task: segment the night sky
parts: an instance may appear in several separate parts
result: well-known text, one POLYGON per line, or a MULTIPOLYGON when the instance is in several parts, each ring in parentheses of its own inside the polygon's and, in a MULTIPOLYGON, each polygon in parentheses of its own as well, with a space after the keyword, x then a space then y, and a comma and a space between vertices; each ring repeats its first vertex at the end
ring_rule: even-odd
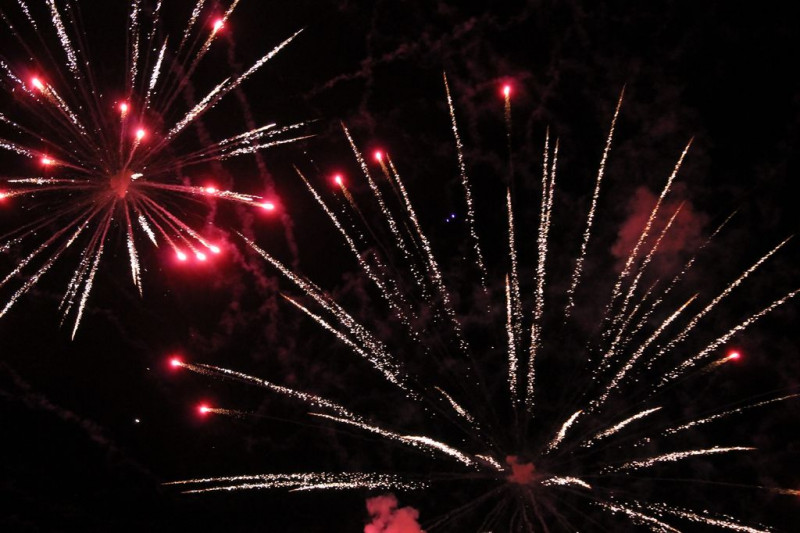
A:
MULTIPOLYGON (((795 75, 800 58, 795 20, 788 7, 701 2, 489 2, 479 7, 459 2, 268 1, 242 0, 192 82, 199 96, 232 72, 240 72, 299 28, 304 30, 289 46, 203 119, 203 127, 215 140, 245 130, 250 117, 258 124, 308 122, 309 140, 193 171, 190 176, 254 194, 267 191, 279 206, 272 215, 237 206, 199 204, 186 215, 197 227, 213 222, 225 252, 208 266, 180 265, 161 250, 143 249, 143 298, 130 283, 124 235, 112 236, 79 332, 71 341, 69 323, 59 328, 58 302, 74 266, 63 261, 0 321, 0 531, 364 531, 367 491, 290 494, 280 490, 188 496, 162 483, 187 478, 251 473, 324 471, 443 472, 450 466, 355 431, 341 431, 305 416, 304 406, 236 382, 223 382, 169 368, 170 355, 247 372, 281 384, 350 401, 362 410, 417 425, 416 409, 402 410, 368 367, 279 296, 298 293, 235 235, 240 231, 351 306, 353 312, 391 339, 392 329, 341 241, 297 176, 294 165, 331 198, 330 176, 341 172, 366 206, 368 191, 342 131, 343 122, 365 153, 387 149, 401 173, 448 278, 463 296, 472 280, 463 198, 441 74, 446 73, 454 99, 490 273, 501 282, 505 267, 504 196, 506 184, 514 190, 523 275, 533 275, 542 153, 546 128, 559 140, 559 172, 550 267, 555 276, 548 290, 559 302, 578 246, 609 124, 623 86, 625 98, 606 174, 577 319, 587 332, 602 314, 611 284, 649 208, 689 139, 695 139, 667 207, 686 202, 675 232, 653 263, 653 272, 670 275, 733 210, 738 214, 705 253, 686 283, 705 303, 764 253, 798 229, 795 186, 800 142, 800 89, 795 75), (512 175, 510 180, 501 86, 512 84, 512 175), (197 416, 200 401, 252 413, 244 418, 197 416)), ((745 356, 738 366, 678 394, 677 413, 699 415, 737 401, 800 392, 796 302, 789 303, 734 340, 745 356)), ((762 449, 754 459, 718 463, 750 484, 800 488, 800 402, 764 409, 706 433, 705 447, 733 440, 762 449)), ((798 286, 800 248, 792 240, 703 327, 706 341, 798 286)), ((691 486, 683 496, 700 508, 714 508, 788 532, 800 529, 798 497, 691 486)), ((120 84, 126 5, 79 2, 95 65, 111 94, 120 84)), ((447 484, 422 492, 397 493, 400 504, 419 508, 422 527, 458 503, 462 489, 447 484)), ((162 32, 178 34, 193 4, 183 0, 166 0, 162 32)), ((0 203, 0 235, 26 220, 26 214, 0 203)), ((2 151, 2 175, 30 171, 23 159, 2 151)), ((641 489, 667 495, 684 489, 655 480, 641 489)), ((18 49, 3 35, 0 57, 19 58, 18 49)), ((0 254, 0 275, 5 276, 20 256, 0 254)), ((0 10, 19 16, 16 1, 0 0, 0 10)), ((610 522, 609 531, 635 530, 628 522, 610 522)), ((494 290, 503 327, 502 286, 494 290)), ((198 131, 190 131, 186 142, 197 143, 198 131)), ((3 93, 0 111, 13 104, 3 93)))

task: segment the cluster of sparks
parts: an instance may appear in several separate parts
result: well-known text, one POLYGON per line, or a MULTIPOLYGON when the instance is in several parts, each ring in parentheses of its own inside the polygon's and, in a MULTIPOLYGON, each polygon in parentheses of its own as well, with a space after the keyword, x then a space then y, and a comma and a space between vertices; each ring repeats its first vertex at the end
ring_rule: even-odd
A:
MULTIPOLYGON (((356 412, 338 401, 293 389, 226 368, 171 359, 172 366, 217 378, 237 380, 306 404, 310 416, 404 445, 454 465, 446 480, 490 480, 497 483, 487 494, 445 515, 429 527, 442 527, 494 496, 512 491, 520 505, 512 508, 505 523, 499 517, 505 503, 488 512, 479 531, 498 529, 519 531, 548 530, 557 524, 572 531, 568 510, 559 508, 560 497, 569 495, 587 506, 659 532, 673 532, 693 523, 740 532, 769 532, 768 526, 748 524, 725 514, 692 509, 615 489, 616 484, 673 463, 687 463, 693 458, 755 452, 747 445, 683 447, 676 435, 761 407, 798 398, 798 393, 757 400, 688 421, 667 416, 665 390, 692 378, 698 379, 742 357, 735 349, 720 356, 736 335, 799 293, 794 290, 748 316, 697 349, 687 346, 694 328, 784 244, 772 248, 706 304, 694 311, 698 295, 682 299, 671 309, 666 298, 694 266, 697 254, 660 290, 643 287, 645 273, 678 212, 664 214, 665 202, 689 147, 682 152, 615 283, 598 335, 585 340, 584 366, 588 381, 573 391, 576 400, 559 406, 543 405, 541 389, 548 386, 535 372, 541 361, 557 353, 576 309, 607 161, 623 98, 620 94, 601 160, 585 226, 561 310, 548 311, 557 320, 545 321, 547 264, 558 161, 558 142, 545 141, 534 275, 531 302, 523 299, 512 194, 507 192, 507 252, 503 284, 493 288, 482 248, 454 105, 445 79, 445 89, 458 156, 458 170, 465 197, 465 223, 476 279, 474 313, 490 315, 505 331, 484 355, 475 346, 437 259, 397 169, 386 151, 377 151, 371 167, 345 127, 345 131, 390 242, 374 246, 364 235, 377 236, 340 173, 331 180, 342 201, 327 200, 298 169, 298 174, 333 225, 401 332, 388 339, 312 282, 245 237, 241 237, 301 294, 284 298, 373 368, 411 404, 421 405, 433 428, 430 434, 410 433, 356 412), (505 358, 504 390, 490 389, 483 370, 499 350, 505 358), (443 361, 436 372, 418 373, 412 357, 443 361), (439 437, 441 423, 451 425, 450 437, 439 437), (375 249, 395 251, 391 258, 382 257, 375 249), (669 220, 658 232, 656 219, 669 220), (628 405, 626 394, 637 399, 628 405), (441 345, 449 346, 442 357, 441 345)), ((384 475, 376 473, 281 474, 195 479, 173 483, 197 492, 276 488, 297 490, 358 488, 378 489, 427 488, 437 479, 435 474, 384 475)), ((511 85, 501 88, 510 140, 511 85)), ((777 494, 799 495, 797 490, 774 487, 749 487, 777 494)), ((202 414, 245 414, 203 405, 202 414)), ((726 223, 727 219, 696 253, 701 253, 726 223)))
POLYGON ((18 61, 0 53, 0 85, 14 103, 0 114, 0 149, 26 158, 27 175, 0 175, 0 208, 37 199, 35 219, 0 237, 0 252, 20 250, 21 257, 11 271, 0 279, 0 289, 18 285, 0 304, 0 318, 73 246, 80 249, 78 263, 60 305, 64 319, 73 315, 73 338, 81 321, 111 231, 121 231, 125 236, 133 284, 142 292, 139 244, 146 240, 156 246, 165 245, 177 260, 205 262, 222 249, 187 222, 178 208, 179 202, 226 200, 272 211, 277 207, 273 199, 221 189, 210 183, 195 186, 182 174, 185 169, 248 154, 300 138, 295 134, 301 124, 282 127, 270 123, 193 149, 185 133, 222 99, 241 85, 297 35, 290 36, 240 74, 223 79, 197 103, 189 97, 193 74, 224 28, 239 0, 234 0, 222 15, 213 13, 220 8, 198 0, 181 35, 160 35, 161 0, 147 11, 140 0, 131 0, 127 29, 127 49, 119 64, 125 66, 124 85, 108 87, 91 66, 78 3, 47 0, 44 6, 29 6, 26 0, 19 0, 20 14, 0 10, 2 30, 28 60, 18 61), (47 28, 57 44, 54 51, 48 46, 47 28))
MULTIPOLYGON (((800 397, 793 393, 760 400, 688 421, 664 418, 663 392, 681 381, 711 373, 741 358, 740 352, 719 353, 740 333, 799 293, 793 290, 746 317, 695 351, 683 350, 700 322, 788 242, 779 242, 697 311, 697 294, 670 308, 667 297, 694 266, 694 257, 661 289, 643 287, 646 271, 677 215, 675 210, 657 233, 657 223, 689 147, 681 153, 613 287, 598 336, 586 340, 585 368, 588 382, 562 410, 543 405, 538 365, 557 350, 576 309, 607 162, 622 101, 616 107, 597 174, 595 187, 562 309, 550 310, 546 295, 559 146, 545 137, 538 225, 532 233, 537 246, 530 300, 524 298, 514 197, 507 190, 504 269, 496 286, 482 247, 475 204, 450 89, 445 78, 445 91, 457 155, 457 170, 464 197, 464 221, 476 280, 472 313, 484 314, 496 322, 482 338, 496 339, 488 349, 479 348, 414 207, 401 175, 386 151, 378 151, 370 164, 347 129, 343 129, 380 217, 381 230, 372 228, 342 173, 330 180, 341 201, 328 199, 299 169, 298 175, 345 244, 400 332, 388 339, 317 285, 242 235, 242 240, 294 286, 295 294, 283 298, 374 369, 392 389, 423 409, 432 427, 448 426, 448 433, 403 430, 333 400, 230 369, 172 358, 171 366, 208 376, 239 381, 300 402, 318 422, 355 429, 453 464, 446 478, 496 483, 486 495, 443 516, 432 528, 460 518, 463 513, 511 490, 520 504, 505 523, 498 517, 503 503, 485 516, 484 530, 503 523, 508 530, 549 530, 548 523, 571 527, 557 503, 564 493, 592 507, 657 531, 671 532, 691 522, 741 532, 769 531, 766 526, 746 524, 732 516, 634 497, 606 485, 639 472, 700 457, 753 452, 748 445, 682 447, 678 435, 754 409, 800 397), (487 367, 496 368, 496 353, 503 353, 503 388, 487 382, 487 367), (430 359, 443 371, 420 374, 411 355, 430 359), (620 410, 618 401, 633 389, 638 395, 634 410, 620 410)), ((73 337, 79 326, 112 229, 125 234, 132 281, 141 294, 140 241, 166 246, 179 261, 206 261, 222 249, 181 218, 174 201, 222 199, 272 211, 275 200, 189 182, 180 175, 185 168, 244 155, 298 139, 299 124, 286 127, 269 124, 185 152, 185 133, 224 97, 239 87, 298 34, 287 38, 242 73, 222 80, 201 99, 178 113, 195 70, 224 28, 238 0, 219 16, 198 0, 183 31, 173 39, 159 33, 160 0, 146 14, 140 0, 131 0, 123 88, 104 87, 90 66, 77 3, 46 0, 41 14, 21 0, 17 17, 0 10, 4 30, 30 60, 17 63, 0 54, 0 85, 15 104, 0 114, 0 148, 25 158, 36 174, 0 176, 0 208, 25 200, 42 199, 39 217, 0 237, 0 253, 24 249, 12 271, 0 279, 0 290, 17 285, 0 304, 0 318, 74 246, 80 257, 60 305, 64 319, 73 316, 73 337), (58 52, 51 54, 42 36, 46 27, 52 30, 58 52)), ((172 482, 191 493, 276 488, 294 490, 425 490, 436 481, 433 476, 369 472, 247 474, 172 482)), ((511 84, 502 88, 511 174, 511 84)), ((246 411, 201 404, 197 414, 245 417, 246 411)), ((777 494, 798 495, 792 488, 756 487, 777 494)))

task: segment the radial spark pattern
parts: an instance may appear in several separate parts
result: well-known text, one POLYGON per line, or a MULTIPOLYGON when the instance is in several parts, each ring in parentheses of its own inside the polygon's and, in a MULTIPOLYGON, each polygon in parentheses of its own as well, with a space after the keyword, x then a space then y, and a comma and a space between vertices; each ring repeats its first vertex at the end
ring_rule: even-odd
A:
MULTIPOLYGON (((381 415, 370 414, 364 400, 323 398, 220 367, 174 360, 174 366, 214 377, 234 379, 304 403, 312 419, 408 448, 431 460, 427 467, 394 467, 391 475, 372 473, 271 474, 183 481, 195 492, 263 488, 319 489, 361 488, 430 490, 441 483, 459 502, 425 527, 427 531, 521 531, 630 530, 631 523, 654 531, 694 530, 696 524, 735 531, 769 531, 747 517, 737 517, 680 499, 680 491, 663 491, 661 479, 680 487, 743 495, 751 491, 790 495, 793 489, 735 484, 726 471, 719 478, 705 479, 709 465, 760 452, 750 442, 708 441, 721 435, 699 431, 749 411, 797 399, 797 393, 765 395, 688 418, 685 403, 697 387, 735 364, 741 354, 719 355, 733 337, 798 294, 793 290, 728 324, 698 331, 723 309, 720 305, 785 244, 772 245, 765 254, 716 293, 699 295, 685 280, 696 264, 696 255, 668 279, 653 283, 652 260, 671 230, 678 211, 667 212, 667 199, 690 147, 676 154, 677 161, 616 278, 607 282, 606 298, 599 295, 602 285, 584 279, 593 230, 605 222, 600 216, 601 190, 622 98, 613 114, 582 236, 567 274, 559 276, 546 268, 553 244, 558 142, 546 137, 535 223, 521 221, 518 199, 506 190, 502 202, 504 230, 491 237, 506 250, 500 257, 484 253, 478 201, 474 201, 450 90, 445 86, 457 155, 454 173, 464 193, 466 260, 459 262, 450 281, 413 206, 405 184, 389 155, 380 151, 369 166, 348 130, 344 130, 368 186, 379 223, 370 223, 341 177, 335 180, 339 203, 299 175, 364 273, 364 281, 386 314, 378 318, 360 315, 248 238, 245 242, 291 284, 286 300, 356 357, 364 360, 385 383, 385 392, 369 397, 381 401, 381 415), (582 321, 584 305, 598 310, 599 322, 588 328, 582 321), (532 242, 533 265, 525 269, 520 243, 532 242), (553 277, 565 292, 548 290, 553 277), (691 476, 699 464, 704 475, 691 476)), ((510 134, 510 99, 505 92, 505 112, 510 134)))
POLYGON ((211 183, 194 184, 188 177, 197 166, 248 154, 297 139, 299 124, 285 127, 268 124, 213 142, 198 145, 187 131, 226 96, 253 75, 298 34, 289 37, 242 72, 223 79, 197 102, 193 102, 193 74, 218 38, 239 0, 234 0, 222 15, 212 16, 219 7, 198 0, 182 33, 171 35, 160 32, 161 1, 145 8, 141 0, 132 0, 126 26, 128 48, 116 59, 122 84, 111 83, 116 77, 94 69, 108 59, 88 56, 90 37, 83 29, 80 3, 46 0, 44 7, 19 0, 16 11, 0 9, 5 50, 0 51, 0 86, 7 96, 0 117, 0 149, 24 158, 18 166, 24 175, 0 174, 0 208, 7 210, 22 206, 33 212, 35 217, 0 237, 0 252, 18 251, 19 259, 11 271, 0 279, 0 290, 5 291, 0 306, 0 318, 72 247, 79 249, 78 262, 60 305, 64 318, 73 317, 73 337, 79 325, 112 231, 125 234, 132 280, 141 294, 140 244, 146 239, 156 246, 165 245, 179 261, 195 260, 204 262, 221 249, 186 221, 184 213, 200 200, 223 199, 273 211, 275 203, 258 195, 221 190, 211 183))

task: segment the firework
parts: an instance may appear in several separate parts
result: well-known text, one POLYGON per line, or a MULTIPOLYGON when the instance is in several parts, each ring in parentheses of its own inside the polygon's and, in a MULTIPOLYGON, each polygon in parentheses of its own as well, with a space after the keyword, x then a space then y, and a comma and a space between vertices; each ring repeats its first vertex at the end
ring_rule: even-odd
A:
POLYGON ((239 1, 234 1, 221 17, 213 17, 216 8, 198 0, 181 35, 160 35, 161 2, 146 10, 141 0, 131 0, 127 28, 127 49, 116 63, 124 66, 124 84, 108 84, 109 75, 92 70, 100 61, 87 55, 89 37, 82 28, 79 3, 48 0, 44 9, 19 0, 19 13, 0 11, 4 33, 12 50, 0 54, 0 85, 14 103, 0 114, 0 148, 25 158, 23 175, 0 175, 0 205, 6 210, 34 200, 37 217, 0 237, 0 252, 18 251, 20 258, 12 270, 0 279, 0 289, 11 292, 0 304, 0 318, 72 247, 79 249, 77 264, 60 305, 64 319, 73 318, 72 336, 77 331, 111 233, 118 231, 125 236, 132 280, 141 294, 142 288, 139 246, 146 240, 155 246, 165 245, 178 260, 205 262, 222 249, 186 222, 186 206, 220 199, 274 211, 275 201, 256 195, 218 189, 215 185, 193 184, 183 171, 297 140, 299 124, 282 127, 269 123, 215 142, 205 142, 193 148, 187 131, 217 105, 225 96, 246 81, 298 34, 285 39, 244 71, 225 78, 197 102, 193 101, 192 76, 216 41, 239 1))
MULTIPOLYGON (((471 291, 453 289, 414 208, 404 182, 387 151, 376 152, 374 168, 368 165, 348 130, 344 130, 370 192, 381 227, 371 226, 342 176, 334 178, 334 191, 343 201, 327 198, 302 172, 298 174, 342 238, 389 317, 378 329, 375 317, 361 317, 248 238, 241 237, 294 287, 285 299, 385 379, 387 403, 401 403, 412 431, 393 419, 362 413, 341 401, 299 391, 226 368, 173 360, 173 366, 209 376, 240 381, 304 403, 311 417, 407 447, 431 459, 431 466, 404 473, 276 474, 196 479, 175 483, 190 486, 189 493, 268 488, 313 489, 366 488, 371 489, 428 488, 440 482, 465 500, 429 525, 426 530, 476 530, 459 522, 469 513, 480 516, 478 531, 616 530, 631 523, 657 531, 678 531, 695 523, 736 531, 768 531, 769 527, 717 512, 662 500, 661 478, 718 490, 735 486, 726 478, 711 481, 680 478, 694 465, 759 452, 747 442, 698 445, 696 430, 761 407, 798 398, 797 393, 758 398, 687 419, 673 390, 710 378, 741 358, 740 352, 718 353, 734 336, 798 294, 798 290, 787 293, 732 324, 709 340, 697 334, 697 326, 785 244, 774 247, 704 304, 703 298, 681 283, 695 264, 695 255, 668 282, 645 287, 649 267, 681 208, 665 214, 667 197, 690 147, 676 155, 678 160, 610 290, 610 297, 598 306, 597 288, 581 289, 604 176, 623 97, 619 98, 602 155, 578 253, 563 281, 563 295, 547 289, 558 158, 558 142, 545 137, 538 216, 531 236, 530 224, 520 222, 510 188, 505 195, 506 214, 502 239, 506 251, 498 266, 485 254, 451 93, 445 79, 445 94, 457 151, 457 173, 463 193, 469 260, 457 272, 462 288, 464 276, 472 276, 471 291), (601 312, 600 324, 590 334, 575 316, 584 296, 601 312), (535 263, 529 271, 522 267, 520 244, 526 237, 535 243, 535 263)), ((796 494, 792 488, 737 486, 777 494, 796 494)), ((510 89, 504 89, 505 116, 510 134, 510 89)))

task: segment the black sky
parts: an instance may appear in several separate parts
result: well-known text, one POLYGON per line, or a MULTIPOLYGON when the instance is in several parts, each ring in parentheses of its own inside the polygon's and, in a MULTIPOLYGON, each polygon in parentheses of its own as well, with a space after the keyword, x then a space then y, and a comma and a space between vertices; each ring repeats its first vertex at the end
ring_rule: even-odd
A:
MULTIPOLYGON (((381 2, 310 0, 266 2, 242 0, 225 31, 232 35, 217 44, 199 73, 199 87, 246 66, 299 28, 302 34, 241 90, 256 122, 312 120, 313 140, 263 153, 264 170, 250 159, 225 165, 222 180, 244 188, 274 188, 283 215, 267 219, 239 210, 221 208, 217 221, 226 231, 244 227, 259 243, 325 286, 357 302, 359 284, 346 274, 354 269, 291 167, 295 165, 320 185, 332 172, 359 175, 339 123, 343 120, 363 149, 389 149, 443 255, 457 255, 463 227, 444 222, 451 212, 463 218, 455 152, 441 77, 445 71, 453 92, 471 177, 490 232, 503 221, 497 203, 507 179, 501 83, 512 83, 514 187, 522 205, 536 197, 545 127, 561 139, 560 190, 556 209, 564 214, 555 238, 573 254, 616 99, 625 86, 625 101, 609 166, 592 272, 600 279, 616 262, 610 252, 640 186, 657 192, 687 141, 695 138, 678 190, 691 201, 691 218, 704 236, 736 208, 740 212, 695 281, 699 290, 729 278, 799 227, 794 186, 798 165, 800 88, 795 78, 799 58, 795 19, 789 7, 666 0, 642 3, 548 2, 381 2)), ((299 407, 241 386, 172 372, 164 362, 170 354, 241 370, 294 386, 380 398, 379 391, 344 354, 305 322, 279 298, 275 274, 230 238, 229 257, 203 271, 176 268, 147 253, 144 298, 131 287, 122 239, 99 274, 81 331, 72 342, 67 327, 59 328, 58 301, 68 267, 50 277, 0 321, 0 531, 362 531, 365 493, 288 495, 276 490, 189 498, 159 484, 173 479, 242 473, 358 469, 416 461, 379 442, 308 425, 299 407), (200 399, 258 413, 251 419, 199 419, 193 410, 200 399)), ((753 358, 716 388, 743 396, 797 389, 796 304, 776 313, 739 342, 753 358)), ((748 418, 751 435, 771 454, 760 460, 753 482, 798 486, 800 445, 796 430, 780 435, 800 412, 797 406, 784 406, 762 418, 748 418)), ((798 245, 792 243, 723 315, 763 306, 797 285, 798 245)), ((81 2, 86 29, 101 68, 112 70, 125 10, 81 2)), ((787 532, 799 525, 797 500, 772 498, 756 503, 744 495, 737 503, 745 513, 787 532)), ((246 128, 238 93, 204 122, 212 133, 246 128)), ((165 31, 180 25, 190 3, 167 0, 165 31)), ((0 208, 0 234, 20 219, 0 208)), ((400 498, 426 512, 427 494, 400 498)), ((0 272, 8 271, 14 258, 0 256, 0 272)), ((2 0, 0 10, 14 12, 16 2, 2 0)), ((2 165, 16 164, 3 152, 2 165)))

